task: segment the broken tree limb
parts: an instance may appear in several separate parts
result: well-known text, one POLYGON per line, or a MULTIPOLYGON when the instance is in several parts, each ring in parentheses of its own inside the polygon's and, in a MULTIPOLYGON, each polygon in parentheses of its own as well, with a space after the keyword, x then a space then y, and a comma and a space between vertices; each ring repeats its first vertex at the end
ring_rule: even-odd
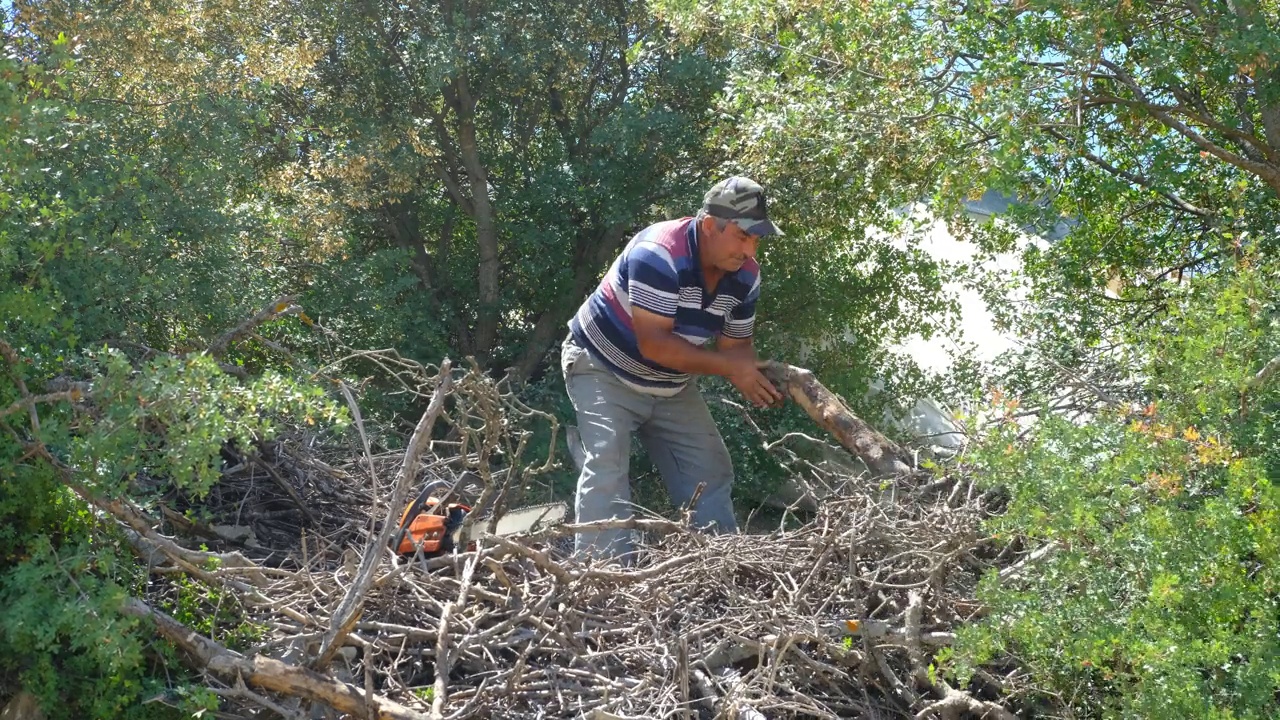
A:
POLYGON ((933 660, 922 651, 921 624, 923 612, 923 594, 916 589, 908 593, 908 605, 904 612, 904 628, 913 677, 918 687, 926 688, 942 698, 926 706, 915 715, 916 720, 924 720, 932 715, 942 718, 949 718, 961 712, 967 712, 995 720, 1016 720, 1017 716, 997 703, 977 699, 968 693, 954 688, 940 677, 932 679, 925 664, 933 660))
MULTIPOLYGON (((153 526, 158 524, 127 499, 111 499, 94 492, 80 482, 73 471, 53 456, 45 445, 37 442, 29 446, 30 452, 41 457, 57 470, 66 485, 84 501, 118 520, 130 541, 143 557, 147 558, 158 552, 189 573, 208 581, 214 577, 205 568, 212 559, 219 568, 245 569, 245 576, 254 582, 265 585, 267 581, 259 566, 238 552, 217 553, 187 549, 155 531, 153 526)), ((253 588, 235 581, 229 581, 238 591, 255 592, 253 588)))
POLYGON ((86 396, 78 389, 37 395, 26 395, 22 399, 15 401, 7 407, 0 410, 0 418, 13 414, 24 409, 34 408, 35 404, 65 401, 78 402, 86 396))
POLYGON ((1020 576, 1033 565, 1057 552, 1061 547, 1057 542, 1050 542, 1038 548, 1025 556, 1013 565, 1004 568, 999 571, 998 576, 1001 581, 1008 581, 1020 576))
POLYGON ((430 716, 434 720, 444 720, 443 709, 447 699, 448 681, 453 659, 450 652, 450 632, 449 623, 451 615, 456 611, 461 611, 467 599, 479 558, 471 558, 466 564, 463 574, 460 589, 456 600, 442 609, 438 626, 437 641, 435 651, 436 675, 433 687, 434 691, 430 716))
POLYGON ((942 699, 927 706, 915 715, 915 720, 925 720, 931 717, 948 718, 962 712, 970 713, 986 720, 1018 720, 1018 716, 996 703, 980 700, 967 693, 952 688, 945 683, 938 683, 945 695, 942 699))
POLYGON ((810 370, 775 361, 765 361, 760 366, 766 377, 795 402, 820 426, 829 432, 843 447, 861 460, 876 475, 897 475, 911 472, 908 454, 899 446, 852 413, 843 400, 820 383, 810 370))
POLYGON ((342 599, 333 615, 330 628, 323 639, 313 667, 321 669, 328 664, 359 617, 365 596, 373 583, 376 570, 392 536, 399 529, 398 514, 402 512, 417 474, 420 456, 430 442, 432 429, 443 408, 445 398, 452 388, 451 361, 445 357, 440 366, 439 381, 424 413, 417 425, 406 449, 394 485, 387 513, 381 531, 369 539, 355 580, 342 599))
POLYGON ((267 304, 257 313, 217 339, 207 348, 207 354, 212 357, 219 357, 225 353, 231 344, 264 323, 282 315, 295 313, 301 310, 294 302, 296 298, 292 295, 283 295, 267 304))
POLYGON ((339 681, 330 676, 274 659, 257 655, 245 657, 192 630, 166 614, 137 599, 131 598, 125 601, 122 607, 123 614, 151 620, 159 634, 184 650, 197 669, 209 672, 230 683, 235 683, 239 677, 247 684, 285 695, 322 703, 355 717, 375 717, 379 720, 426 720, 424 715, 398 703, 375 695, 370 695, 353 685, 339 681))
POLYGON ((307 520, 309 526, 314 527, 317 523, 317 517, 290 482, 285 478, 269 463, 260 457, 256 457, 251 460, 254 465, 263 469, 279 488, 283 490, 307 520))

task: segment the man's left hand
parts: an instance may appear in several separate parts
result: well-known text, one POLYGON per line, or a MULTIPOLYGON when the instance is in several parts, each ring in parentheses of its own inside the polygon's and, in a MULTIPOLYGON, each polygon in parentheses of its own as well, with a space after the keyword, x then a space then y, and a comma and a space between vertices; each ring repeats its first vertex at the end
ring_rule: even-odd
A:
POLYGON ((753 382, 745 383, 746 389, 738 383, 734 383, 747 399, 758 407, 778 408, 785 403, 785 397, 760 371, 763 367, 756 354, 751 340, 734 340, 722 337, 717 343, 717 351, 731 357, 748 361, 756 365, 757 371, 754 375, 753 382))

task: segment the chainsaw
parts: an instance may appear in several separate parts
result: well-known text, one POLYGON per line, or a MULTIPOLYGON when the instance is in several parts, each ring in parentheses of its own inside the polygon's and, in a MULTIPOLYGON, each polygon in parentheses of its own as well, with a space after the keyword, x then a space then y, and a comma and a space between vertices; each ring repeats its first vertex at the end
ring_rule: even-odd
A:
POLYGON ((441 498, 431 493, 442 483, 429 483, 406 508, 401 518, 398 530, 392 538, 391 546, 399 555, 412 555, 420 548, 424 557, 429 558, 440 556, 457 548, 470 549, 478 537, 488 534, 504 537, 532 532, 562 522, 567 512, 567 504, 560 502, 529 506, 504 512, 498 519, 491 534, 486 530, 487 522, 474 523, 465 533, 462 525, 473 509, 468 505, 456 501, 441 505, 441 498))

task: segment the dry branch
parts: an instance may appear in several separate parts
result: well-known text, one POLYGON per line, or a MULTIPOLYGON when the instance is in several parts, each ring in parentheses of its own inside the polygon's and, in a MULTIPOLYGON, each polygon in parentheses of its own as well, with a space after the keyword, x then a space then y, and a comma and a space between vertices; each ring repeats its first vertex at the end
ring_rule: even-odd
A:
POLYGON ((77 389, 57 392, 36 395, 28 395, 21 399, 0 410, 0 418, 13 414, 24 409, 32 408, 39 403, 68 401, 77 402, 84 398, 84 393, 77 389))
MULTIPOLYGON (((510 389, 474 367, 453 371, 447 360, 436 374, 389 351, 348 351, 342 362, 373 363, 414 398, 432 397, 404 452, 378 450, 368 440, 325 447, 307 427, 278 440, 316 522, 300 525, 301 514, 287 493, 237 466, 226 469, 201 508, 213 523, 253 527, 266 566, 236 553, 219 553, 220 570, 207 569, 212 554, 190 550, 165 537, 132 505, 81 495, 120 521, 145 557, 158 557, 150 596, 127 603, 126 612, 153 620, 159 633, 185 650, 195 666, 232 686, 222 690, 223 705, 290 709, 286 696, 322 703, 355 717, 425 718, 412 708, 416 694, 432 692, 432 718, 639 717, 908 718, 951 710, 1009 718, 1010 711, 921 676, 933 650, 951 640, 956 618, 968 616, 978 576, 996 552, 976 540, 988 499, 960 477, 951 493, 900 477, 891 503, 865 483, 850 483, 848 493, 822 503, 808 525, 766 534, 703 535, 674 520, 630 519, 620 524, 641 536, 632 569, 569 557, 570 535, 598 524, 553 528, 531 536, 486 540, 476 549, 402 565, 375 578, 447 395, 451 436, 435 443, 425 473, 468 472, 483 482, 481 506, 515 506, 544 491, 530 481, 554 462, 524 460, 531 420, 553 421, 522 405, 510 389), (147 602, 162 599, 173 573, 185 573, 233 590, 248 621, 267 629, 256 650, 241 655, 155 611, 147 602), (369 478, 396 476, 393 493, 373 493, 369 478), (307 614, 335 607, 324 625, 307 614)), ((899 448, 857 418, 804 369, 773 364, 774 377, 814 419, 877 472, 904 473, 908 468, 899 448)))
POLYGON ((925 720, 931 717, 947 718, 953 717, 960 712, 968 712, 984 720, 1019 720, 1018 716, 999 705, 995 703, 979 700, 966 693, 947 687, 944 698, 930 705, 915 715, 916 720, 925 720))
POLYGON ((852 413, 843 400, 820 383, 810 370, 774 361, 763 362, 763 373, 777 385, 819 425, 830 433, 846 449, 864 462, 869 469, 878 475, 901 475, 911 472, 908 454, 899 446, 852 413))
POLYGON ((1277 370, 1280 370, 1280 354, 1269 361, 1253 376, 1247 381, 1246 386, 1249 390, 1256 389, 1266 382, 1277 370))
POLYGON ((288 480, 282 476, 276 468, 261 458, 254 458, 252 464, 263 469, 280 488, 287 494, 299 511, 307 520, 312 525, 316 524, 317 518, 288 480))
POLYGON ((477 558, 470 558, 463 573, 461 587, 455 600, 444 607, 441 613, 436 641, 435 658, 437 664, 431 712, 431 720, 443 720, 443 709, 448 693, 448 679, 452 663, 452 658, 449 652, 450 628, 449 623, 452 613, 461 611, 468 597, 477 564, 477 558))
POLYGON ((998 574, 999 579, 1004 583, 1020 576, 1037 563, 1057 552, 1061 547, 1057 542, 1050 542, 1029 553, 1017 562, 1001 569, 998 574))
POLYGON ((158 633, 185 651, 196 669, 209 672, 231 683, 241 678, 248 684, 285 695, 323 703, 339 711, 367 718, 371 707, 377 720, 426 720, 424 715, 388 699, 369 695, 353 685, 341 682, 330 676, 263 656, 245 657, 195 632, 166 614, 130 597, 121 608, 125 614, 153 621, 158 633))
POLYGON ((430 441, 432 428, 443 409, 445 397, 449 394, 452 384, 450 360, 446 359, 441 363, 438 385, 405 450, 400 470, 396 478, 388 508, 381 531, 375 536, 370 537, 365 547, 363 558, 355 580, 334 612, 330 629, 323 640, 313 667, 323 668, 331 661, 336 650, 359 616, 366 594, 373 582, 376 568, 387 549, 388 542, 398 526, 397 517, 406 503, 418 469, 421 455, 430 441))
POLYGON ((211 357, 219 357, 226 352, 230 344, 252 331, 260 325, 284 314, 296 312, 301 309, 294 304, 295 296, 286 295, 278 298, 265 305, 258 313, 246 319, 239 325, 218 338, 208 347, 207 352, 211 357))

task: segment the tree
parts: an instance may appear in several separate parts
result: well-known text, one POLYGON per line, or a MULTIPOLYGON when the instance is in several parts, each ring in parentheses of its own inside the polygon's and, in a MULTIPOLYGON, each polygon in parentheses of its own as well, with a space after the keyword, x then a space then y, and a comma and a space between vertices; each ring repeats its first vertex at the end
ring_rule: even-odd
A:
POLYGON ((753 169, 776 172, 820 203, 798 218, 806 227, 827 216, 847 249, 850 233, 837 225, 895 227, 889 209, 925 197, 953 229, 991 248, 1008 249, 1008 235, 965 227, 962 201, 991 188, 1020 200, 1008 215, 1032 230, 1070 221, 1072 231, 1029 265, 1044 300, 1055 294, 1074 307, 1061 321, 1092 328, 1121 309, 1103 299, 1102 286, 1123 277, 1130 289, 1123 317, 1148 317, 1168 289, 1161 280, 1220 269, 1225 258, 1252 242, 1268 248, 1280 208, 1275 187, 1280 51, 1273 4, 1246 1, 1212 8, 1195 2, 1107 3, 1014 2, 882 4, 786 9, 744 0, 730 0, 703 7, 675 0, 656 4, 682 27, 712 29, 737 46, 741 71, 725 100, 743 110, 753 169), (1088 303, 1069 302, 1084 289, 1088 303))
POLYGON ((215 360, 202 353, 220 333, 279 287, 276 247, 289 233, 262 205, 271 137, 256 111, 271 83, 286 83, 293 47, 256 43, 249 27, 262 28, 249 5, 183 14, 143 3, 122 3, 106 10, 57 1, 5 4, 0 61, 0 338, 0 598, 8 609, 0 623, 0 685, 34 692, 48 717, 172 717, 179 711, 140 701, 147 692, 190 713, 216 708, 217 698, 160 668, 167 650, 155 647, 149 631, 119 613, 121 600, 146 581, 147 571, 133 561, 124 537, 87 506, 87 497, 155 499, 135 483, 153 472, 161 488, 201 495, 216 476, 219 448, 233 436, 248 442, 269 437, 277 410, 316 402, 316 392, 273 373, 241 385, 224 368, 248 379, 243 363, 262 359, 251 350, 215 360), (94 412, 82 413, 74 405, 92 398, 94 412))
POLYGON ((288 35, 276 18, 253 17, 254 6, 203 9, 200 13, 170 14, 141 3, 91 13, 75 2, 17 2, 5 40, 13 75, 30 81, 12 100, 17 103, 13 155, 6 154, 11 202, 0 218, 0 231, 8 254, 0 262, 8 298, 23 305, 6 314, 15 346, 42 345, 41 355, 106 342, 127 344, 135 352, 198 347, 284 289, 277 268, 293 229, 264 204, 274 139, 261 107, 278 87, 294 82, 307 47, 253 35, 265 23, 288 35))
MULTIPOLYGON (((708 106, 719 86, 721 67, 710 52, 673 46, 663 25, 633 3, 508 4, 468 0, 438 4, 323 4, 310 7, 326 47, 315 94, 297 98, 297 115, 311 118, 303 143, 306 169, 346 211, 356 256, 370 259, 393 250, 415 282, 399 286, 398 295, 379 299, 384 314, 409 316, 399 320, 402 334, 423 316, 441 318, 421 352, 451 344, 499 369, 511 365, 522 379, 533 373, 579 303, 629 235, 665 211, 688 211, 708 183, 712 155, 703 142, 715 119, 708 106)), ((340 275, 350 266, 339 263, 330 269, 340 275)))
POLYGON ((926 228, 902 209, 923 199, 971 166, 965 143, 970 139, 949 124, 947 102, 958 89, 950 64, 943 62, 946 36, 923 25, 916 10, 891 3, 810 4, 794 7, 735 1, 701 4, 676 1, 654 3, 658 12, 695 40, 708 32, 729 48, 734 68, 717 108, 732 119, 715 138, 726 170, 753 175, 772 191, 771 210, 788 236, 761 244, 764 285, 758 328, 766 352, 804 364, 845 396, 859 399, 873 378, 914 379, 914 391, 921 391, 919 372, 887 354, 885 349, 916 333, 926 336, 951 326, 953 306, 939 291, 948 270, 920 250, 918 242, 926 228))
MULTIPOLYGON (((1168 713, 1200 717, 1261 717, 1275 701, 1275 537, 1269 527, 1275 511, 1275 385, 1263 381, 1275 367, 1274 231, 1280 207, 1274 182, 1277 35, 1274 4, 987 2, 784 7, 731 0, 698 7, 676 1, 659 4, 678 21, 744 41, 741 56, 756 73, 740 92, 761 142, 761 168, 785 166, 795 147, 809 150, 800 168, 824 168, 822 148, 850 149, 838 160, 866 172, 841 174, 827 198, 855 188, 872 208, 910 200, 891 191, 901 181, 906 196, 925 197, 953 230, 991 250, 1008 248, 1018 226, 1033 231, 1066 224, 1068 231, 1028 251, 1024 271, 1032 292, 1016 301, 1001 300, 1002 318, 1025 337, 1030 349, 987 378, 1003 394, 990 412, 1002 427, 978 447, 971 470, 1011 500, 1008 513, 988 528, 1030 552, 1023 568, 986 579, 990 615, 964 635, 957 656, 961 680, 991 692, 997 686, 981 667, 1026 670, 1031 688, 1048 713, 1107 716, 1168 713), (964 199, 990 188, 1015 200, 1002 222, 977 227, 960 216, 964 199), (893 132, 910 132, 911 155, 894 165, 893 132), (852 127, 883 129, 861 144, 849 142, 852 127), (884 168, 885 184, 863 184, 884 168), (1064 404, 1050 402, 1057 392, 1075 395, 1064 404)), ((858 225, 866 215, 828 201, 813 217, 858 225)))
POLYGON ((1017 572, 989 573, 979 594, 991 613, 963 631, 948 670, 957 669, 966 682, 978 665, 1016 662, 1033 694, 1046 706, 1066 706, 1081 716, 1265 717, 1271 713, 1279 687, 1275 630, 1280 546, 1275 528, 1280 496, 1274 481, 1280 471, 1280 435, 1276 433, 1280 393, 1265 368, 1280 365, 1280 335, 1277 331, 1276 263, 1256 258, 1218 277, 1197 277, 1169 315, 1132 340, 1148 351, 1144 405, 1121 404, 1100 411, 1088 422, 1071 423, 1058 415, 1027 429, 1010 420, 974 450, 972 471, 1009 495, 1008 513, 990 522, 987 530, 1021 544, 1028 559, 1017 572))
MULTIPOLYGON (((1203 4, 1197 2, 1103 3, 987 3, 938 11, 961 53, 957 68, 967 92, 960 109, 990 136, 989 184, 1042 202, 1022 215, 1030 223, 1069 218, 1073 225, 1065 237, 1028 259, 1037 300, 1046 311, 1037 321, 1044 333, 1059 339, 1075 338, 1076 351, 1103 341, 1108 330, 1129 323, 1147 323, 1164 311, 1182 278, 1227 271, 1249 246, 1270 253, 1280 209, 1276 180, 1280 48, 1273 4, 1255 2, 1203 4)), ((1062 348, 1057 355, 1067 361, 1072 352, 1062 348)))

